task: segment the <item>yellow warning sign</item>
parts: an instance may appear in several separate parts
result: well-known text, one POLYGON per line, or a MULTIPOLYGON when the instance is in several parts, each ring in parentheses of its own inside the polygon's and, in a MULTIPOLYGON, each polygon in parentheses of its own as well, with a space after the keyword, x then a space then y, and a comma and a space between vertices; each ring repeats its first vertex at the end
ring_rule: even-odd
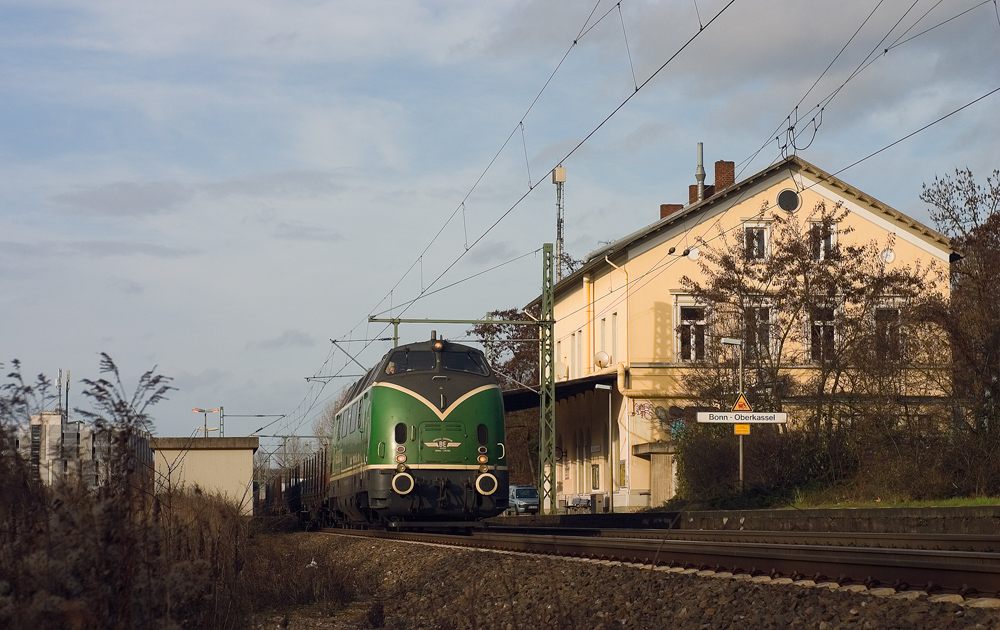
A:
POLYGON ((750 435, 750 424, 734 424, 734 435, 750 435))
POLYGON ((742 393, 741 393, 732 410, 734 412, 751 412, 753 411, 751 407, 742 393))

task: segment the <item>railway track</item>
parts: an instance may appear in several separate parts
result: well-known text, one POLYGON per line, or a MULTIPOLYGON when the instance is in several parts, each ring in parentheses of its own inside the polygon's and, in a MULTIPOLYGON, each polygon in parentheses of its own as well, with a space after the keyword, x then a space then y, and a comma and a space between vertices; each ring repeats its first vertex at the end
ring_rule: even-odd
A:
POLYGON ((658 569, 689 572, 706 571, 772 580, 795 581, 808 580, 814 583, 861 589, 891 588, 897 591, 922 591, 931 594, 955 594, 967 598, 978 595, 991 596, 1000 592, 1000 540, 995 536, 922 534, 913 535, 799 532, 656 530, 558 529, 493 527, 460 535, 428 532, 387 532, 379 530, 330 530, 336 532, 399 540, 632 563, 658 569))

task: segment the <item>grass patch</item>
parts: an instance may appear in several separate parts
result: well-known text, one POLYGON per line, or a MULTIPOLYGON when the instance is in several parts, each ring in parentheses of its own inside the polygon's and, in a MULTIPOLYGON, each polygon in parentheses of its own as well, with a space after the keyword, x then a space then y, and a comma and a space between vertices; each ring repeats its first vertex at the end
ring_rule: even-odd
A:
POLYGON ((845 499, 840 501, 802 496, 789 506, 790 509, 872 508, 914 508, 949 507, 1000 506, 1000 497, 987 497, 951 498, 932 500, 851 500, 845 499))

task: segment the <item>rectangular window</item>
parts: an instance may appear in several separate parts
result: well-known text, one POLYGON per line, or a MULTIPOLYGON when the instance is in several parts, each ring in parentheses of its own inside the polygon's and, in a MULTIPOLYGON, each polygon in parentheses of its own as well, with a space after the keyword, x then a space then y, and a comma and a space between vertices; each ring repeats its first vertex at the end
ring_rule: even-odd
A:
POLYGON ((819 362, 832 361, 834 354, 835 329, 834 318, 834 309, 830 307, 814 307, 811 312, 811 325, 810 346, 811 360, 819 362))
POLYGON ((626 460, 619 460, 618 472, 619 486, 621 488, 627 487, 626 460))
POLYGON ((833 247, 833 231, 831 225, 816 223, 811 226, 809 234, 810 242, 810 255, 812 260, 820 260, 827 259, 832 251, 833 247))
POLYGON ((576 372, 577 354, 576 333, 572 333, 570 336, 570 362, 568 367, 569 377, 571 379, 575 378, 577 374, 576 372))
POLYGON ((592 464, 592 490, 600 490, 600 464, 592 464))
POLYGON ((875 311, 875 348, 876 354, 880 359, 897 360, 902 357, 902 347, 899 320, 899 309, 889 308, 880 308, 875 311))
POLYGON ((747 359, 751 361, 765 359, 770 355, 770 307, 751 307, 745 311, 745 328, 744 335, 747 359))
POLYGON ((604 352, 608 353, 606 342, 606 318, 602 318, 600 324, 600 344, 599 349, 604 352))
POLYGON ((583 345, 584 337, 582 329, 577 331, 576 335, 577 351, 577 356, 576 373, 578 377, 582 377, 584 374, 584 366, 587 364, 584 356, 584 347, 583 345))
POLYGON ((618 346, 617 347, 618 339, 618 312, 613 312, 611 318, 611 344, 608 352, 611 362, 614 363, 616 359, 618 346))
POLYGON ((705 359, 705 307, 680 307, 680 323, 678 327, 680 356, 680 361, 691 361, 705 359))
POLYGON ((765 258, 766 254, 766 227, 745 227, 745 260, 761 260, 765 258))

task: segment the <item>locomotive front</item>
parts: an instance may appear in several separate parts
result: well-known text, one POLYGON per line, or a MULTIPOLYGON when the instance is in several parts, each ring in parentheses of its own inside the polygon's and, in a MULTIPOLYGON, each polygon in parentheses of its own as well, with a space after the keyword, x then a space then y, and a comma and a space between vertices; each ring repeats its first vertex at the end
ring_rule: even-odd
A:
POLYGON ((350 519, 371 522, 472 520, 496 516, 508 506, 508 485, 502 397, 496 378, 480 350, 432 337, 431 341, 401 346, 388 353, 374 370, 362 409, 370 429, 364 445, 363 470, 353 487, 351 501, 337 501, 350 519))

